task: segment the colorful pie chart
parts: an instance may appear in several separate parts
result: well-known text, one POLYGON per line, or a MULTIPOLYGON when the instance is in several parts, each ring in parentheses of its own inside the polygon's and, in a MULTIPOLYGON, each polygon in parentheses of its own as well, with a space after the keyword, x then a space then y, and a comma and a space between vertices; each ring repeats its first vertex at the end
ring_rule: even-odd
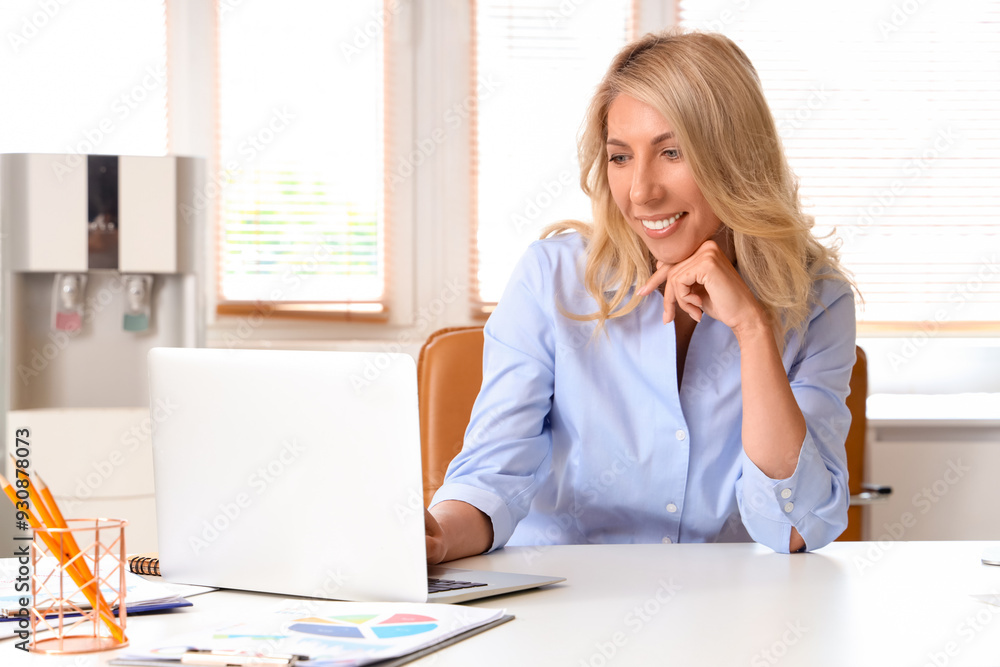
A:
POLYGON ((432 631, 438 627, 438 619, 418 614, 398 613, 386 618, 374 615, 333 616, 329 617, 309 617, 295 620, 289 627, 289 631, 325 637, 348 639, 391 639, 416 635, 432 631))

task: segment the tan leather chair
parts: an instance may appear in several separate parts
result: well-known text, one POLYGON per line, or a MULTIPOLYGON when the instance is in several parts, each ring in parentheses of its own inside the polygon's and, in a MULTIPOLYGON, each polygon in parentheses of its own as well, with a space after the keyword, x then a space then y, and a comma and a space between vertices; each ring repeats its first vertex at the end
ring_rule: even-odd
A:
MULTIPOLYGON (((429 504, 435 491, 442 485, 448 465, 461 449, 474 402, 482 384, 483 331, 481 326, 442 329, 431 334, 422 348, 418 360, 418 380, 425 505, 429 504)), ((864 351, 858 346, 857 359, 850 381, 851 392, 846 402, 853 417, 846 444, 851 496, 857 496, 863 490, 866 429, 867 363, 864 351)), ((852 541, 861 540, 861 507, 853 505, 849 508, 848 526, 839 540, 852 541)))
POLYGON ((852 502, 848 510, 848 526, 837 541, 862 541, 862 507, 858 505, 856 499, 862 496, 865 474, 865 450, 867 429, 866 404, 868 393, 867 360, 865 352, 858 346, 856 352, 856 361, 850 380, 850 393, 846 401, 852 417, 852 421, 845 444, 847 459, 850 491, 852 502))
POLYGON ((425 506, 429 504, 435 492, 442 484, 449 464, 462 448, 465 430, 469 422, 473 405, 482 385, 483 330, 481 326, 442 329, 431 334, 421 349, 418 360, 418 384, 425 506))

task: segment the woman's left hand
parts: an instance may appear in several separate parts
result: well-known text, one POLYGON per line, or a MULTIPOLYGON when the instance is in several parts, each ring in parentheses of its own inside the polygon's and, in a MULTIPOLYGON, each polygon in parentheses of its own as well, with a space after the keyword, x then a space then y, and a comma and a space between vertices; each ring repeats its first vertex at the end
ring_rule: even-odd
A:
POLYGON ((673 321, 678 306, 699 323, 703 312, 727 325, 737 334, 747 327, 759 325, 767 319, 763 309, 729 259, 715 241, 707 240, 688 258, 674 265, 666 265, 657 260, 657 269, 646 283, 639 289, 639 294, 645 296, 657 288, 660 284, 664 284, 664 324, 673 321))

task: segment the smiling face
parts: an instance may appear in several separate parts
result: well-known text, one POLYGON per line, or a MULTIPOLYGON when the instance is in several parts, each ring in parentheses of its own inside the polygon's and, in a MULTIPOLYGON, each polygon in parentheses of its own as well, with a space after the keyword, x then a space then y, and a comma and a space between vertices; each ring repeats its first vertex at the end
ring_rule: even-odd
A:
POLYGON ((626 95, 619 95, 608 109, 607 174, 612 196, 625 219, 634 232, 640 236, 655 258, 667 264, 675 264, 687 258, 705 241, 715 236, 723 225, 705 200, 680 150, 678 142, 668 121, 653 107, 626 95))

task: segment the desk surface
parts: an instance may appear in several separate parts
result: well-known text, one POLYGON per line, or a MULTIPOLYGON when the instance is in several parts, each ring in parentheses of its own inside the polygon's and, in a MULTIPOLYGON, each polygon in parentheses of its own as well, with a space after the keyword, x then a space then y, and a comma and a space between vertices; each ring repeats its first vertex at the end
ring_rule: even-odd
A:
MULTIPOLYGON (((623 665, 871 665, 882 667, 901 665, 1000 665, 1000 608, 974 599, 971 594, 1000 594, 1000 567, 980 564, 985 542, 868 542, 837 543, 811 554, 780 555, 754 544, 586 546, 513 548, 456 562, 457 566, 566 576, 565 584, 471 603, 476 606, 505 607, 516 620, 426 657, 413 665, 562 665, 600 667, 623 665)), ((195 607, 166 614, 129 618, 128 631, 135 646, 248 613, 273 602, 276 596, 220 591, 192 598, 195 607)), ((115 653, 62 658, 21 654, 9 639, 0 643, 0 665, 79 667, 104 665, 115 653)))

